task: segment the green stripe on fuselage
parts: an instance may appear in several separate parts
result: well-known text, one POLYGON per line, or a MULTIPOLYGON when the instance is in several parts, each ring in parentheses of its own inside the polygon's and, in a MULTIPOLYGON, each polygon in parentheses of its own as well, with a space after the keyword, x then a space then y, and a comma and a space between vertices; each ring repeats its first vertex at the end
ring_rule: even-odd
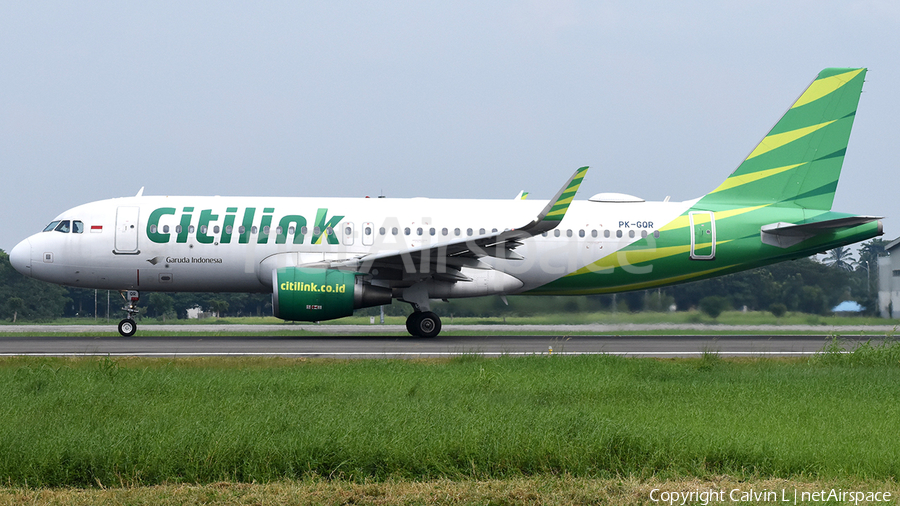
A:
POLYGON ((651 236, 640 239, 592 264, 548 284, 527 292, 533 294, 598 294, 651 288, 707 278, 791 259, 804 257, 842 245, 850 244, 877 236, 879 231, 877 222, 832 232, 824 232, 788 249, 764 244, 760 240, 760 226, 781 221, 799 224, 853 216, 848 214, 780 207, 759 207, 749 211, 718 219, 719 214, 726 216, 734 210, 716 211, 716 252, 714 260, 691 260, 690 255, 690 230, 684 226, 661 231, 659 239, 651 236))

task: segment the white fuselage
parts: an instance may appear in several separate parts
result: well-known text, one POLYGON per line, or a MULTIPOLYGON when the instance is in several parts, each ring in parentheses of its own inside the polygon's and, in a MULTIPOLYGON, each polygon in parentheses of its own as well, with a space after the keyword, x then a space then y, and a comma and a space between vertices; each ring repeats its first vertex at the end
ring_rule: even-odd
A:
MULTIPOLYGON (((81 222, 81 233, 50 230, 33 235, 14 248, 10 260, 35 278, 71 286, 122 290, 183 291, 271 292, 273 268, 336 261, 389 251, 398 252, 521 227, 539 213, 547 201, 510 200, 387 199, 141 196, 100 201, 79 206, 60 214, 53 222, 81 222)), ((522 259, 482 257, 477 265, 465 264, 460 271, 473 281, 430 285, 432 298, 527 292, 569 274, 647 236, 685 212, 693 202, 631 202, 623 203, 574 201, 559 226, 548 233, 525 239, 515 251, 522 259)), ((396 282, 408 285, 420 269, 408 265, 403 279, 396 282)))

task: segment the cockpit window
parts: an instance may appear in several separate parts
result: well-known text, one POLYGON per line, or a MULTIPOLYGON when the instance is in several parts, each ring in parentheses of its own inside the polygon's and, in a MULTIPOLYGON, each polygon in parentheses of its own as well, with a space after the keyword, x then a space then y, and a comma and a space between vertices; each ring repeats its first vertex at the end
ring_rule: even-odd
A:
POLYGON ((62 220, 64 221, 60 221, 55 230, 56 231, 64 233, 69 233, 70 231, 70 221, 68 220, 62 220))
POLYGON ((82 221, 75 220, 74 222, 73 220, 73 233, 79 234, 83 233, 84 229, 84 225, 82 221))
POLYGON ((58 220, 52 222, 48 225, 47 225, 43 231, 44 232, 46 232, 53 231, 57 226, 60 222, 58 220))

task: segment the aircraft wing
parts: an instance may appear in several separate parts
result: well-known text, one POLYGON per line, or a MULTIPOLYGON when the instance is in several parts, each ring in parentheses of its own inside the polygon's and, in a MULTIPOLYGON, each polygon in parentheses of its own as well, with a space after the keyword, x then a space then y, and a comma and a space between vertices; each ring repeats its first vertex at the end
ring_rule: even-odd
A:
POLYGON ((581 167, 573 174, 535 219, 521 227, 484 235, 461 238, 438 244, 424 245, 408 249, 376 252, 350 259, 306 265, 306 267, 322 267, 342 269, 353 269, 365 273, 376 267, 403 268, 407 273, 416 272, 435 274, 436 277, 457 281, 469 279, 459 273, 459 267, 484 268, 491 268, 477 260, 483 256, 515 260, 524 258, 512 251, 523 243, 520 241, 556 228, 565 215, 589 167, 581 167), (424 272, 426 267, 436 265, 437 269, 429 268, 429 272, 424 272))

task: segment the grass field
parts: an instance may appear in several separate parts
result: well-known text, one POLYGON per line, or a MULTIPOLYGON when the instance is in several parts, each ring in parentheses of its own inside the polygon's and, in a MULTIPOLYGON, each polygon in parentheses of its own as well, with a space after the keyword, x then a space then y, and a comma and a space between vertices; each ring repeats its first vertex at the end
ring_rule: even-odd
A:
MULTIPOLYGON (((708 491, 723 491, 724 500, 711 500, 708 504, 786 504, 810 504, 886 504, 872 501, 833 501, 811 500, 814 493, 848 492, 871 494, 892 494, 887 504, 895 504, 900 488, 894 480, 842 480, 827 482, 768 479, 738 480, 725 476, 705 480, 695 479, 670 480, 623 478, 596 479, 565 476, 540 476, 497 480, 451 480, 443 479, 427 481, 392 480, 360 483, 314 477, 296 480, 252 484, 223 482, 208 484, 173 484, 145 487, 107 487, 51 489, 15 488, 0 488, 0 505, 46 504, 76 506, 120 505, 125 504, 162 506, 175 505, 345 505, 547 505, 608 504, 620 506, 670 504, 666 501, 658 502, 663 492, 686 494, 708 491), (742 495, 751 491, 771 497, 772 492, 778 496, 776 500, 740 500, 742 495)), ((706 504, 701 500, 692 500, 685 504, 706 504)))
POLYGON ((0 362, 4 401, 0 407, 0 481, 12 487, 139 486, 178 483, 264 483, 315 478, 353 483, 434 480, 475 481, 567 476, 576 479, 709 479, 725 476, 741 479, 839 480, 890 481, 900 472, 900 440, 896 437, 900 407, 900 347, 864 347, 853 354, 825 353, 806 361, 756 359, 727 361, 711 353, 698 360, 629 359, 609 356, 485 358, 468 355, 445 361, 350 361, 269 359, 117 360, 8 358, 0 362))

